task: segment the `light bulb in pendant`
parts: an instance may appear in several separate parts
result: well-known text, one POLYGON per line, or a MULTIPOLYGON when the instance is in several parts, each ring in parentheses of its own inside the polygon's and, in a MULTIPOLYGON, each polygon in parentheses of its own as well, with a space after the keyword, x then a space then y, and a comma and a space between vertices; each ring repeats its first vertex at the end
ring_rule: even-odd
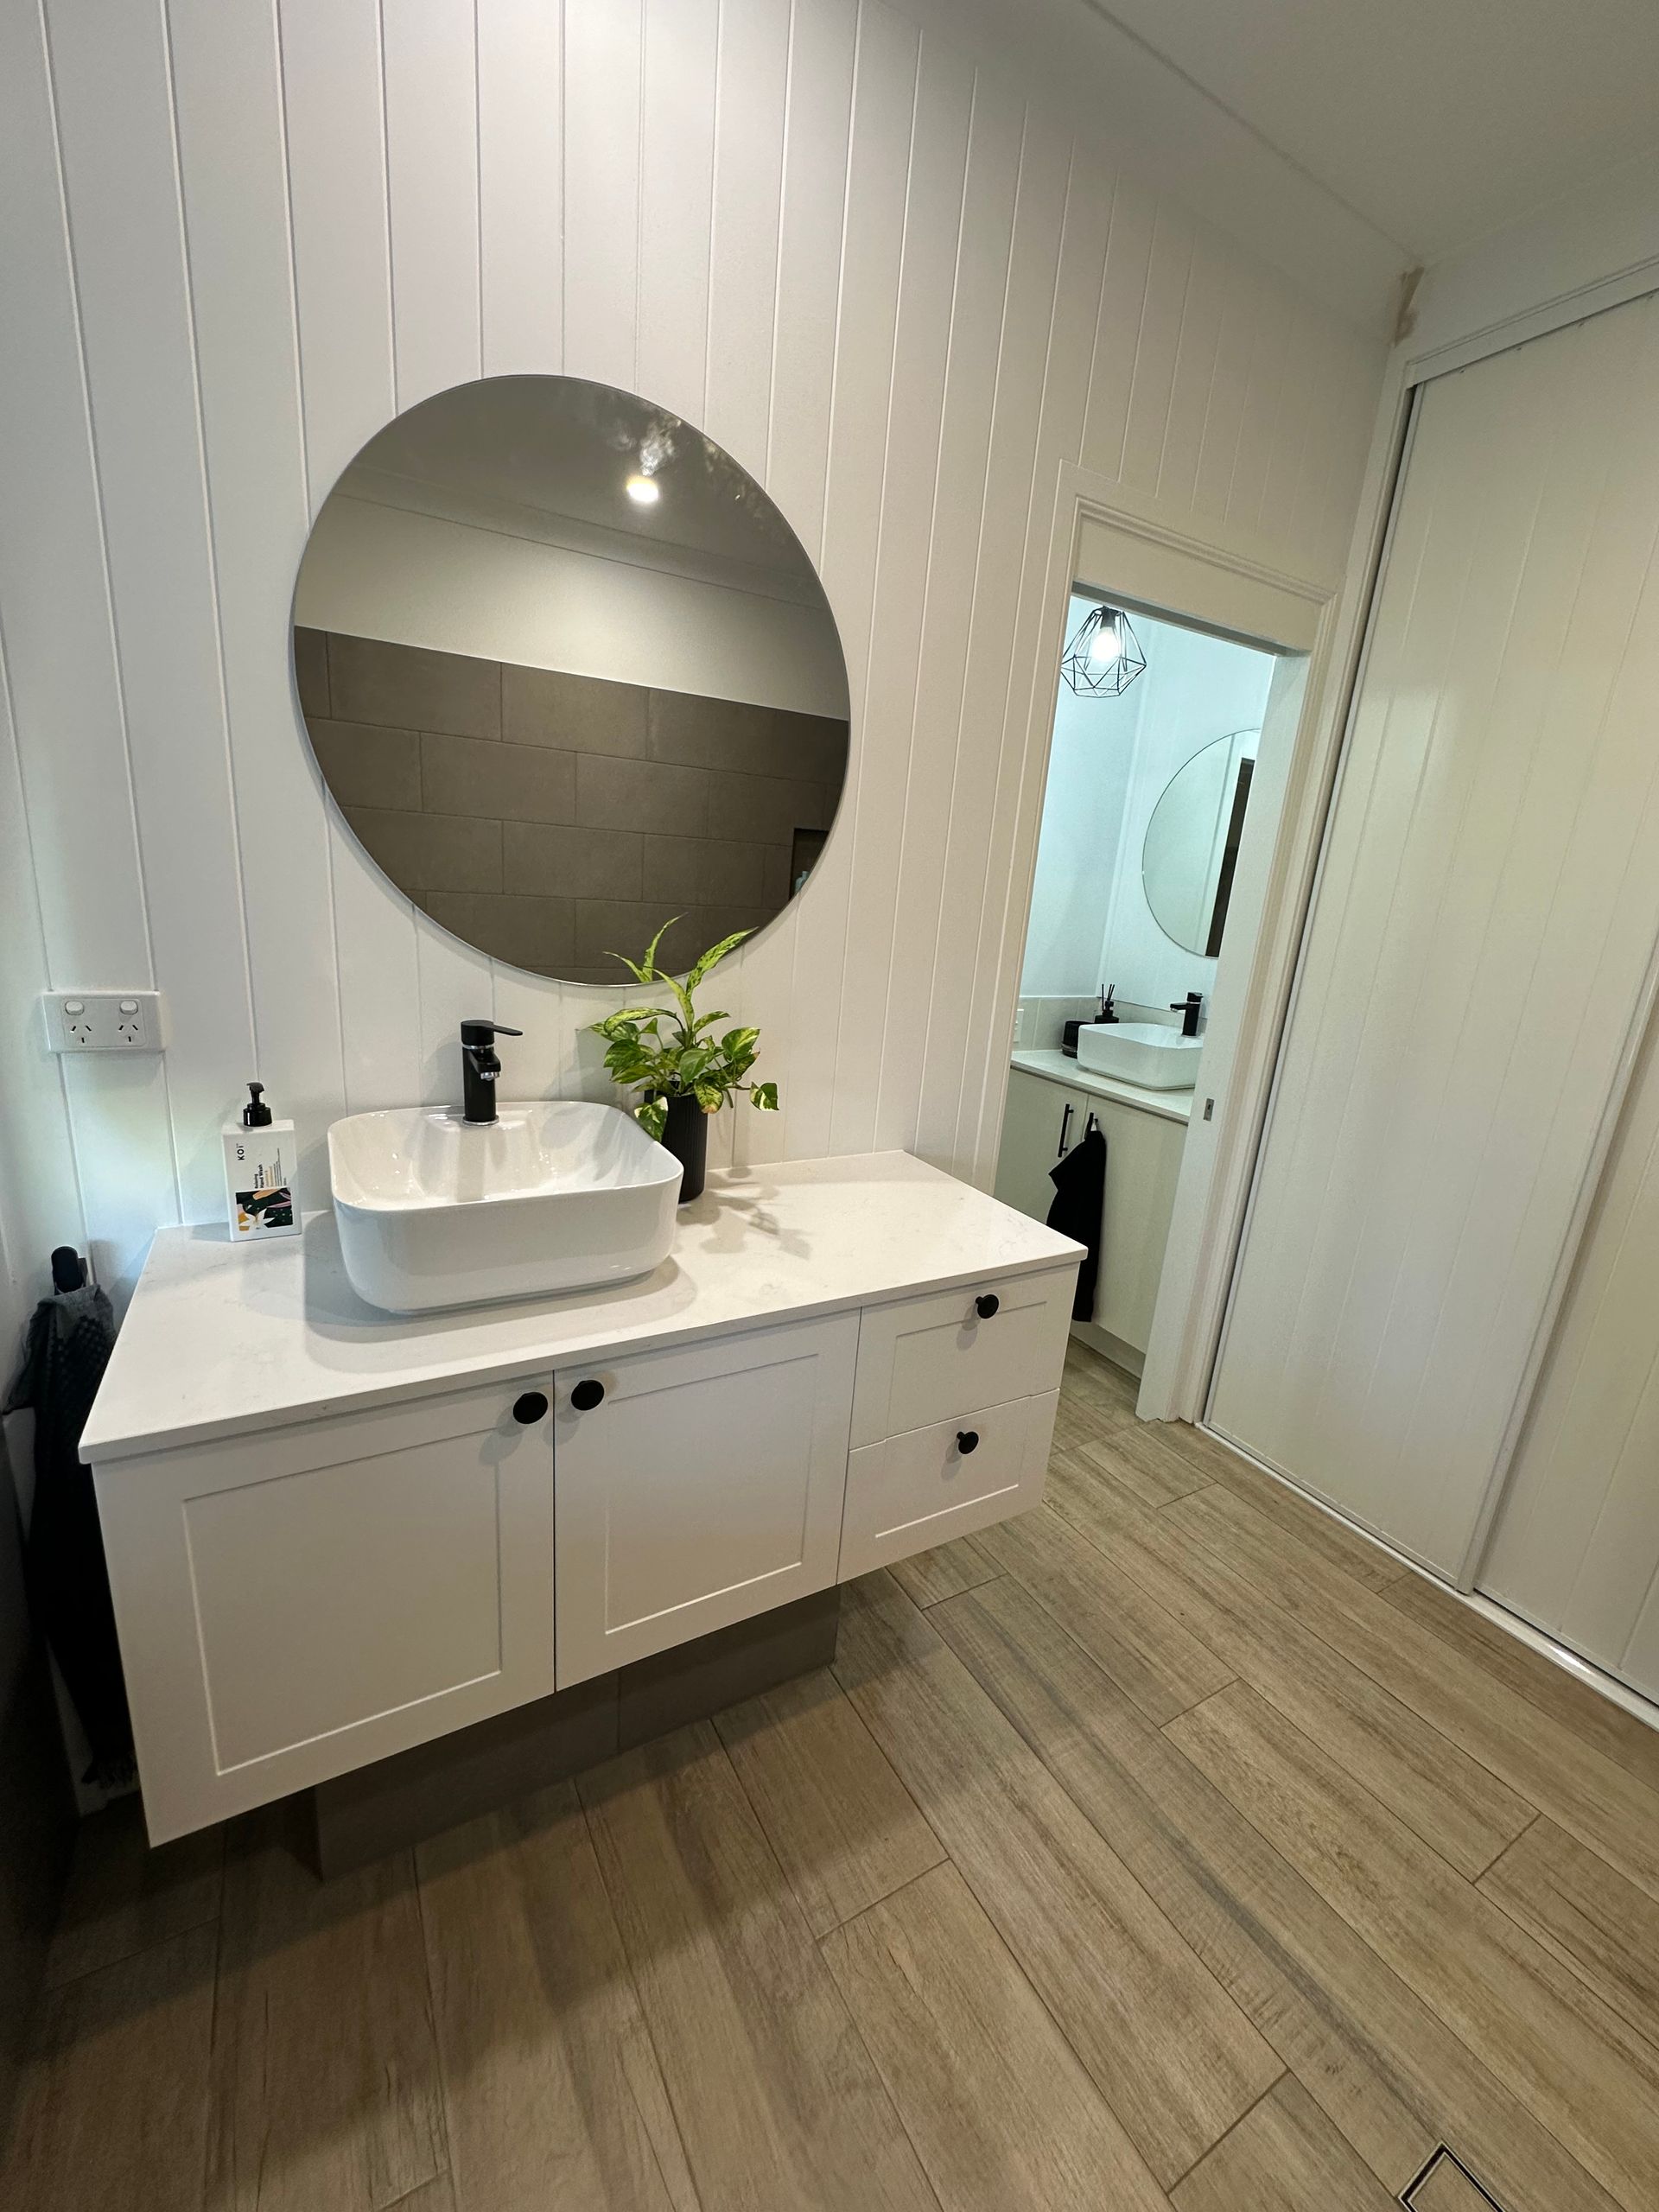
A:
POLYGON ((629 497, 637 504, 643 505, 655 505, 660 498, 659 486, 652 477, 637 473, 627 479, 626 487, 629 497))
POLYGON ((1116 617, 1115 613, 1104 615, 1096 628, 1090 645, 1088 658, 1090 664, 1098 667, 1109 666, 1119 658, 1122 649, 1116 617))

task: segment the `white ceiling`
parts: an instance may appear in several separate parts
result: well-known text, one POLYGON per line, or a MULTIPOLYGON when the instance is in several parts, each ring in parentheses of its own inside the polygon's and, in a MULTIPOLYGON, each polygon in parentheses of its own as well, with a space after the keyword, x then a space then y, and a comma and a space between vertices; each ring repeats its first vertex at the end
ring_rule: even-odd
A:
POLYGON ((1371 335, 1393 327, 1402 276, 1602 179, 1659 143, 1659 0, 895 0, 907 16, 1027 93, 1038 86, 1049 113, 1096 140, 1108 163, 1122 157, 1140 177, 1245 245, 1371 335))
POLYGON ((1140 40, 1417 262, 1429 263, 1597 179, 1659 138, 1659 8, 1655 0, 1088 0, 1100 15, 1140 40))

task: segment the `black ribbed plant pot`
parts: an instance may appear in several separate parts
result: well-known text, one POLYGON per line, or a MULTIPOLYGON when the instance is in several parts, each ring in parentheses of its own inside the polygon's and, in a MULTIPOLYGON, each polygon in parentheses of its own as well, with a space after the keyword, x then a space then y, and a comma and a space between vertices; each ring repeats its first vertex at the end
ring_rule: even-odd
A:
POLYGON ((683 1164, 683 1178, 679 1198, 681 1205, 702 1196, 705 1179, 709 1118, 693 1096, 677 1096, 666 1100, 666 1122, 660 1142, 683 1164))

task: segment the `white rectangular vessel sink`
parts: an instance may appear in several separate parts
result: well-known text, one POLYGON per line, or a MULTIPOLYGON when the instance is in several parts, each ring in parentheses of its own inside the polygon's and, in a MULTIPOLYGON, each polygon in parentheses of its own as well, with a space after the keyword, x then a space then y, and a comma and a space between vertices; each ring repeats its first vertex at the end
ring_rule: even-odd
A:
POLYGON ((673 1241, 681 1164, 621 1109, 593 1103, 557 1101, 500 1104, 493 1124, 468 1124, 454 1110, 410 1108, 361 1114, 336 1122, 328 1131, 330 1179, 345 1268, 357 1294, 382 1310, 402 1313, 579 1289, 647 1274, 665 1258, 673 1241))
POLYGON ((1077 1036, 1077 1057, 1081 1066, 1143 1088, 1163 1090, 1191 1090, 1194 1084, 1203 1040, 1183 1036, 1178 1028, 1157 1023, 1119 1022, 1109 1024, 1092 1023, 1081 1026, 1077 1036))

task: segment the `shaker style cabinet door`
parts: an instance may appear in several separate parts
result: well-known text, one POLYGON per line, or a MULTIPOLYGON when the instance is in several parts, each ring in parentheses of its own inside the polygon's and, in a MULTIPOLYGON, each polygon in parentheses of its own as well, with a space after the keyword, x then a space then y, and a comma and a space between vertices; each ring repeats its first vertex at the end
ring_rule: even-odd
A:
POLYGON ((994 1196, 1038 1222, 1046 1222, 1056 1192, 1049 1174, 1063 1152, 1081 1138, 1086 1122, 1088 1103, 1083 1094, 1017 1068, 1010 1073, 994 1196))
POLYGON ((557 1686, 571 1684, 828 1586, 836 1580, 859 1319, 848 1313, 562 1371, 556 1379, 557 1686))
POLYGON ((1092 1317, 1095 1325, 1143 1354, 1148 1345, 1185 1143, 1185 1124, 1116 1102, 1096 1098, 1092 1103, 1108 1146, 1099 1266, 1092 1317))
POLYGON ((544 1375, 130 1460, 95 1471, 150 1841, 155 1844, 550 1693, 553 1687, 553 1484, 550 1376, 544 1375))

